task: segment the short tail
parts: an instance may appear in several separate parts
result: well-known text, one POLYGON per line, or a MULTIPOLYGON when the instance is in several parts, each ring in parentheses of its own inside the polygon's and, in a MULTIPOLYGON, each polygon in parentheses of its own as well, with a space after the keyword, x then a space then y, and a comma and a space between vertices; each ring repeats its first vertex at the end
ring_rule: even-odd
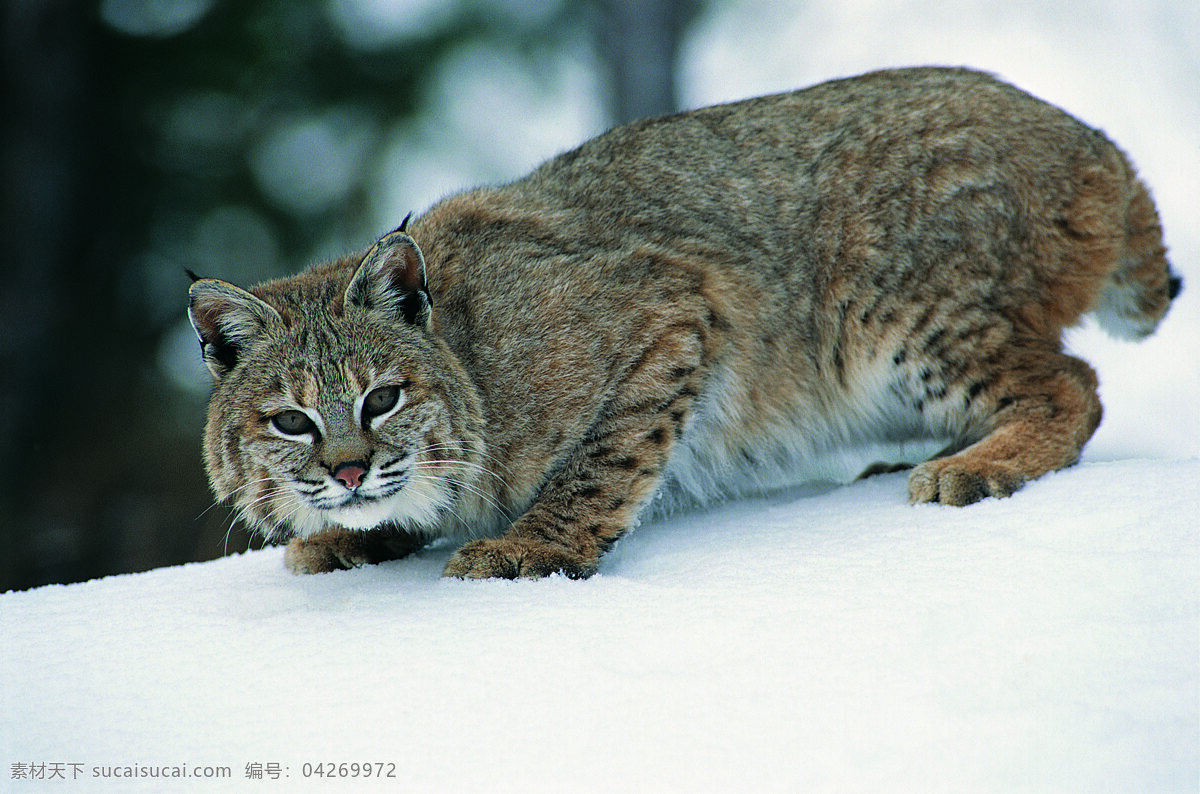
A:
POLYGON ((1182 288, 1182 279, 1172 271, 1166 256, 1161 224, 1153 201, 1146 187, 1133 176, 1134 194, 1129 205, 1126 223, 1127 236, 1118 266, 1103 289, 1093 313, 1102 328, 1114 337, 1135 340, 1144 338, 1153 333, 1182 288))

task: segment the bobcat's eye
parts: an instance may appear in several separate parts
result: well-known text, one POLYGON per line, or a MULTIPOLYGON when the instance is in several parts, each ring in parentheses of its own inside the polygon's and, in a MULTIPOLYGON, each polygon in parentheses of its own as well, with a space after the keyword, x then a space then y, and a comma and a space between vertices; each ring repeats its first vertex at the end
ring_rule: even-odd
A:
POLYGON ((298 410, 287 410, 271 417, 271 423, 279 431, 287 435, 300 435, 312 432, 315 426, 311 418, 303 412, 298 410))
POLYGON ((371 418, 387 412, 395 406, 399 398, 400 388, 394 385, 377 388, 368 393, 363 402, 362 411, 365 418, 371 418))

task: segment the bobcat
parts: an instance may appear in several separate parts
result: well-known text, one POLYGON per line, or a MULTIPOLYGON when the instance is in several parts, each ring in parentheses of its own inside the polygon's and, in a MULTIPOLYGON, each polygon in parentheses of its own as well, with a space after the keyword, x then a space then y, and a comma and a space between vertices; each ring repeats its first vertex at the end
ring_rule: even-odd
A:
POLYGON ((619 127, 543 164, 525 179, 447 198, 361 252, 246 291, 217 279, 197 279, 190 289, 190 316, 215 382, 205 436, 206 464, 215 491, 270 540, 291 538, 284 561, 296 573, 315 573, 397 558, 442 535, 467 539, 444 568, 454 578, 588 576, 659 491, 670 489, 704 500, 737 493, 768 469, 786 470, 841 445, 920 438, 949 441, 943 452, 914 468, 907 481, 911 501, 959 505, 1012 494, 1027 481, 1074 463, 1102 417, 1095 374, 1087 364, 1062 352, 1060 333, 1089 311, 1112 334, 1137 339, 1153 332, 1182 283, 1169 270, 1155 205, 1126 158, 1103 134, 1000 80, 965 69, 917 68, 881 72, 619 127))

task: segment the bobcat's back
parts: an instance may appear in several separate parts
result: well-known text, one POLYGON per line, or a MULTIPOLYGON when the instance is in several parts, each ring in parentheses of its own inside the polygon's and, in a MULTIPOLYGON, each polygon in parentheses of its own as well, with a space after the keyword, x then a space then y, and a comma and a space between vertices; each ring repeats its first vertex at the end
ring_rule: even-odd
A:
POLYGON ((442 331, 459 354, 487 372, 480 381, 500 387, 485 403, 503 413, 493 420, 524 436, 538 436, 549 395, 581 394, 579 378, 605 361, 604 384, 655 343, 629 334, 649 317, 704 327, 708 373, 696 410, 665 474, 698 498, 711 498, 770 481, 838 445, 932 437, 965 443, 980 434, 997 357, 1014 343, 1057 347, 1060 330, 1093 309, 1114 333, 1147 334, 1165 313, 1170 299, 1169 274, 1154 206, 1121 152, 1102 135, 1059 110, 982 74, 962 70, 918 69, 872 75, 621 127, 549 162, 515 185, 450 198, 413 223, 413 233, 439 268, 430 272, 434 293, 446 296, 442 331), (496 361, 480 339, 504 339, 496 361), (484 310, 499 319, 499 327, 478 319, 484 310))
POLYGON ((881 72, 621 127, 549 162, 515 187, 514 197, 587 216, 588 233, 607 222, 646 241, 707 240, 761 274, 765 264, 793 279, 853 280, 855 287, 890 287, 898 278, 931 275, 943 280, 990 280, 997 294, 1007 292, 1005 306, 1034 304, 1042 316, 1024 318, 1042 332, 1074 322, 1082 313, 1099 308, 1106 328, 1117 335, 1141 336, 1151 332, 1166 311, 1174 291, 1153 201, 1122 152, 1103 135, 1053 106, 982 73, 961 69, 906 69, 881 72))

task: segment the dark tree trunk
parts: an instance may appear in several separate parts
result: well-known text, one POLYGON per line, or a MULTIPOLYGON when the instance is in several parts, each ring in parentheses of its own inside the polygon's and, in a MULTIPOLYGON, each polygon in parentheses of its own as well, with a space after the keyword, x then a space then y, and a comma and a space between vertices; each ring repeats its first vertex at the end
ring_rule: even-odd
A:
MULTIPOLYGON (((56 343, 72 309, 62 292, 69 264, 85 255, 91 239, 81 214, 81 175, 87 160, 89 85, 85 60, 88 19, 71 0, 25 0, 3 4, 2 93, 3 143, 0 147, 0 250, 4 251, 0 292, 0 513, 0 586, 20 581, 16 573, 36 565, 37 547, 52 544, 52 539, 31 537, 22 509, 43 478, 62 475, 63 466, 42 442, 54 422, 48 392, 57 377, 56 343)), ((84 388, 72 394, 69 411, 87 412, 88 394, 84 388)))
POLYGON ((702 6, 698 0, 601 0, 604 23, 600 26, 599 49, 610 74, 610 107, 614 122, 622 123, 672 112, 680 108, 676 76, 679 47, 687 27, 702 6))

